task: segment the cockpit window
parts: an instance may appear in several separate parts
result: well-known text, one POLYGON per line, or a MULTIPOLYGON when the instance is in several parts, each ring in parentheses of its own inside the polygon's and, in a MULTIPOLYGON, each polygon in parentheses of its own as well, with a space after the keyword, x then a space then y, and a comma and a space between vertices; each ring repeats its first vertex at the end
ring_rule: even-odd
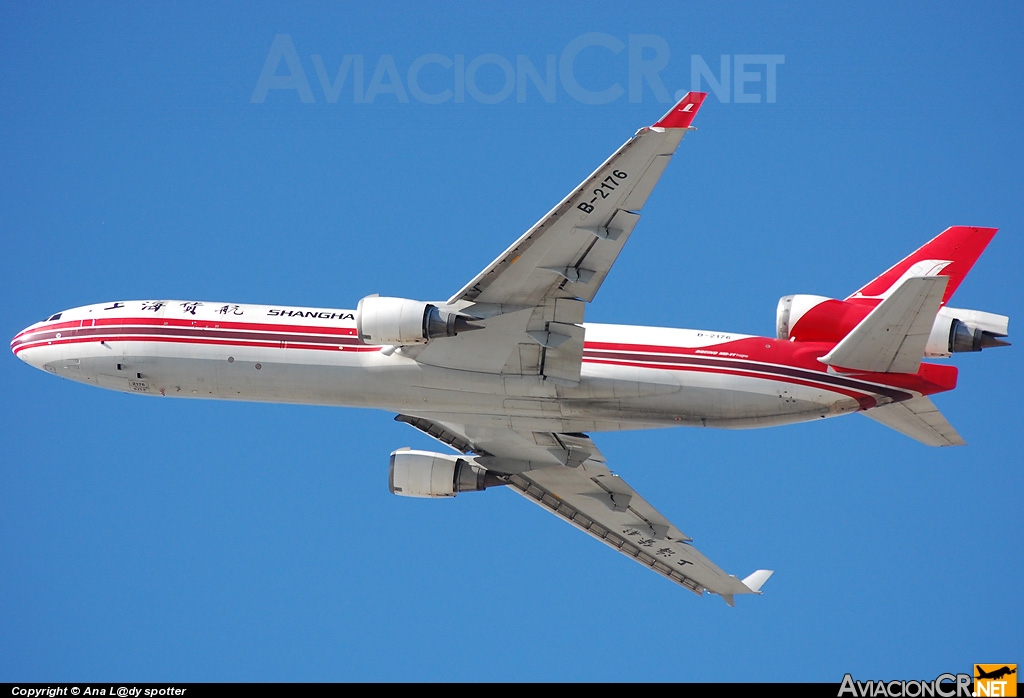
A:
POLYGON ((58 320, 61 318, 62 313, 58 312, 51 316, 47 319, 47 322, 50 322, 58 320))

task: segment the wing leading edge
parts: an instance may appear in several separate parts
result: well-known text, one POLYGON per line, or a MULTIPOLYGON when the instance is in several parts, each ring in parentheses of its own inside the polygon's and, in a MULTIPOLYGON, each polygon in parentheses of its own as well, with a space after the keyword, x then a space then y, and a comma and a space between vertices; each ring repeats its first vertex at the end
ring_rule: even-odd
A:
POLYGON ((425 418, 400 415, 395 419, 406 422, 464 454, 476 454, 474 462, 500 478, 515 491, 605 544, 698 595, 708 592, 720 595, 732 607, 735 595, 760 593, 761 586, 773 573, 769 570, 759 570, 742 580, 725 572, 694 547, 690 538, 669 521, 630 486, 608 468, 604 456, 588 436, 581 434, 525 433, 475 428, 470 424, 454 422, 455 417, 446 416, 443 422, 425 418))

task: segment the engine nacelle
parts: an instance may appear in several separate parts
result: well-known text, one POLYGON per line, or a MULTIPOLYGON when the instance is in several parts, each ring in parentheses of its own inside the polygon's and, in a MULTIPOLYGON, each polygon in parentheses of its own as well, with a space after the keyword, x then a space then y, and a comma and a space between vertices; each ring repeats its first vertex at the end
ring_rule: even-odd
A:
POLYGON ((943 307, 938 311, 925 351, 925 357, 950 357, 953 353, 966 352, 976 352, 986 348, 1010 344, 1002 340, 1008 333, 1008 317, 987 312, 947 307, 943 307))
POLYGON ((453 497, 460 492, 481 490, 506 483, 477 464, 458 456, 406 449, 399 449, 390 454, 389 487, 391 493, 403 496, 426 498, 453 497))
POLYGON ((469 322, 475 318, 441 310, 429 303, 392 297, 368 296, 359 301, 356 313, 356 321, 358 336, 364 343, 374 345, 396 345, 400 346, 425 343, 434 338, 455 336, 460 332, 479 328, 469 322))
POLYGON ((802 317, 815 307, 829 301, 838 302, 826 297, 806 294, 797 294, 781 297, 777 307, 777 338, 781 340, 787 340, 791 338, 792 330, 802 317))

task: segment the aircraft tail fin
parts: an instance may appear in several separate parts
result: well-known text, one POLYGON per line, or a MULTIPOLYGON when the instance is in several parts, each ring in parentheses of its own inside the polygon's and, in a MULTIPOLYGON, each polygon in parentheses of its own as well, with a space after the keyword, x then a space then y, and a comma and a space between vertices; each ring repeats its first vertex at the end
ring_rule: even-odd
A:
POLYGON ((845 369, 883 373, 916 373, 924 357, 936 316, 952 279, 945 276, 907 277, 890 293, 827 354, 818 360, 823 363, 845 369))
POLYGON ((966 443, 929 398, 923 396, 906 401, 890 404, 864 411, 864 415, 920 442, 932 446, 953 446, 962 445, 966 443))
POLYGON ((950 278, 942 298, 942 306, 948 302, 995 234, 998 229, 970 226, 951 226, 846 299, 850 301, 864 300, 871 301, 882 301, 897 290, 905 278, 940 275, 950 278))
MULTIPOLYGON (((923 355, 930 357, 947 357, 959 351, 974 351, 1006 344, 1008 317, 980 311, 948 307, 948 302, 996 233, 998 229, 969 226, 952 226, 912 253, 844 300, 801 294, 786 296, 780 300, 777 312, 777 338, 799 341, 841 342, 856 329, 865 332, 872 326, 864 323, 873 312, 897 294, 909 294, 911 286, 920 291, 922 286, 906 285, 912 280, 942 277, 946 280, 934 313, 932 332, 923 355)), ((844 364, 837 359, 826 363, 851 368, 861 368, 855 364, 844 364)), ((915 361, 910 359, 900 365, 914 365, 915 361)), ((843 351, 849 350, 853 344, 852 338, 843 351)), ((925 314, 922 310, 919 320, 923 325, 925 314)), ((896 305, 890 304, 887 312, 893 311, 896 305)), ((930 308, 932 296, 926 293, 930 308)), ((882 319, 877 315, 872 322, 882 319)), ((890 367, 888 373, 898 369, 890 367)))

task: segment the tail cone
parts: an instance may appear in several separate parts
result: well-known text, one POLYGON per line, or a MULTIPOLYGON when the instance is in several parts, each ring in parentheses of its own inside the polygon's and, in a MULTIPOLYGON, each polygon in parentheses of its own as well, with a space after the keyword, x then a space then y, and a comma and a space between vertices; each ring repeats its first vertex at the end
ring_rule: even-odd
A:
POLYGON ((975 342, 979 350, 987 348, 1003 346, 1011 346, 1010 342, 1004 340, 1005 335, 999 335, 986 331, 980 331, 980 337, 975 337, 975 342))

